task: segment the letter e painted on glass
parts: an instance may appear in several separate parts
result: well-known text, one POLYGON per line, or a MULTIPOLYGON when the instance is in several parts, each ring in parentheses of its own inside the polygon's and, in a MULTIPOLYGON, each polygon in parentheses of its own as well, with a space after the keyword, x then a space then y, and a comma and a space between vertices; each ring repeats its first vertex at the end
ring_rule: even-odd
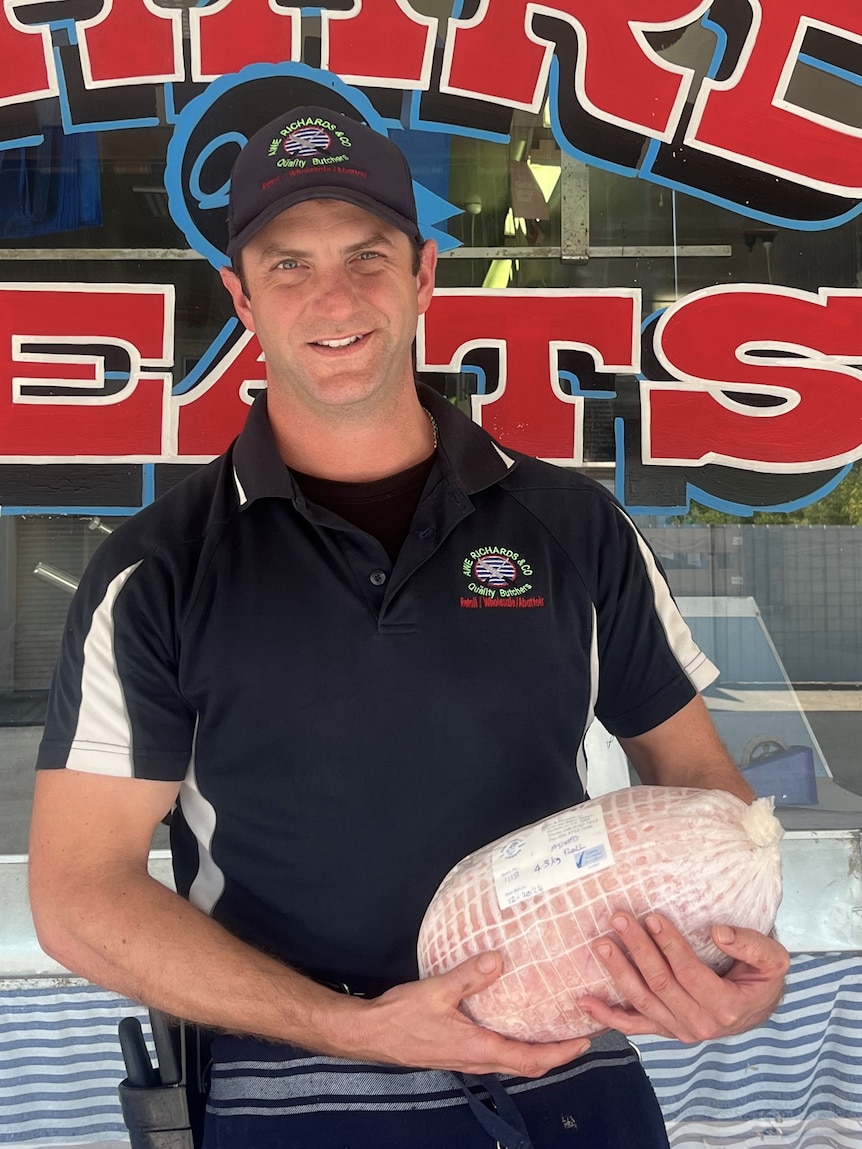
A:
POLYGON ((164 452, 164 430, 170 393, 170 373, 158 369, 170 367, 173 348, 174 288, 164 285, 55 284, 0 284, 0 457, 4 462, 37 460, 146 461, 161 459, 164 452))

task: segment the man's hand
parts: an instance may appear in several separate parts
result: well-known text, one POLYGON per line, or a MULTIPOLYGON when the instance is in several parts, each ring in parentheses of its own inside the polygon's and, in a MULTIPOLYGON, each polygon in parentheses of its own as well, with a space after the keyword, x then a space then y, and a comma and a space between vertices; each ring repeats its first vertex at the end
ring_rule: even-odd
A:
POLYGON ((781 998, 790 955, 780 943, 754 930, 718 925, 711 930, 716 946, 735 960, 729 971, 721 977, 697 959, 688 943, 662 914, 649 914, 642 925, 631 915, 619 913, 611 921, 628 954, 615 942, 604 937, 592 950, 630 1005, 626 1007, 610 1006, 596 997, 585 997, 578 1002, 583 1010, 603 1025, 614 1028, 628 1035, 655 1034, 690 1044, 746 1031, 760 1024, 773 1012, 781 998))
POLYGON ((460 1009, 461 1000, 491 985, 502 973, 502 960, 497 953, 487 952, 469 959, 446 974, 398 986, 368 1003, 366 1009, 357 1015, 357 1046, 351 1049, 351 1056, 365 1060, 428 1068, 441 1068, 475 1075, 498 1073, 535 1078, 582 1055, 591 1043, 583 1038, 551 1043, 531 1044, 505 1038, 471 1021, 460 1009))

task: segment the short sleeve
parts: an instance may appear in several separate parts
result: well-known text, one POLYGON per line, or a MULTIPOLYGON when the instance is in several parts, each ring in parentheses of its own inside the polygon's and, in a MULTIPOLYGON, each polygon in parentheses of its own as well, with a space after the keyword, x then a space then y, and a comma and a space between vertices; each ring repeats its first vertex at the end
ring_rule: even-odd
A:
POLYGON ((153 553, 141 558, 129 553, 111 537, 99 550, 84 575, 69 612, 49 698, 46 726, 37 761, 37 769, 66 768, 114 776, 179 781, 185 778, 194 742, 195 714, 181 695, 177 670, 177 590, 168 564, 153 553))
POLYGON ((694 641, 689 628, 678 609, 661 566, 637 528, 617 504, 609 501, 606 512, 610 515, 599 552, 595 593, 596 597, 599 680, 596 714, 611 732, 624 738, 641 734, 671 717, 717 677, 718 671, 694 641))

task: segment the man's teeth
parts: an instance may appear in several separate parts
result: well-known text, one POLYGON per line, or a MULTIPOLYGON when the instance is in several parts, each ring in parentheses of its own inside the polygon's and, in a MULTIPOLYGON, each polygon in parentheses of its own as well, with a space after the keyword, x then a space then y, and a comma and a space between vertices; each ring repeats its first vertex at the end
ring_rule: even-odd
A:
POLYGON ((358 335, 339 340, 324 340, 316 341, 318 344, 326 347, 339 348, 347 346, 359 340, 362 337, 358 335))

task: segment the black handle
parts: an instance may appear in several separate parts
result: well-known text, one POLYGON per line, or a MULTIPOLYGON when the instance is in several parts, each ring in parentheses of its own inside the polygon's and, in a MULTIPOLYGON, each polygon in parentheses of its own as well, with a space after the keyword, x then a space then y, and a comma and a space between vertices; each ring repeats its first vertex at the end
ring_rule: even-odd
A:
POLYGON ((150 1009, 149 1016, 158 1063, 158 1078, 163 1086, 175 1085, 181 1082, 182 1076, 172 1029, 168 1023, 165 1015, 158 1010, 150 1009))
POLYGON ((119 1038, 126 1070, 128 1085, 137 1088, 148 1088, 159 1084, 158 1074, 153 1068, 143 1035, 142 1027, 138 1018, 129 1016, 122 1019, 118 1025, 119 1038))

